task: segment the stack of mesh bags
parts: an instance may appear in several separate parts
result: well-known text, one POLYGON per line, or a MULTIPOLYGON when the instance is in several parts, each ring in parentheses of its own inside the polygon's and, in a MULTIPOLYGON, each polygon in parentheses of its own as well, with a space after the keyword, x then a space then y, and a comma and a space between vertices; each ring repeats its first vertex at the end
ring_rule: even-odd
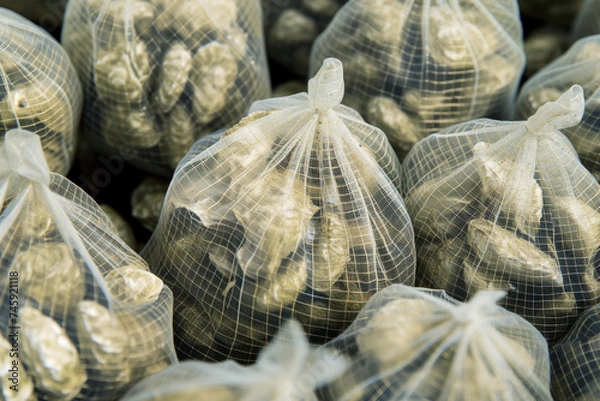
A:
POLYGON ((118 155, 123 159, 145 170, 169 175, 180 160, 200 136, 234 123, 242 117, 254 100, 268 96, 270 88, 264 45, 260 0, 75 0, 69 2, 62 31, 62 41, 76 68, 85 90, 83 129, 92 146, 101 152, 118 155))
POLYGON ((172 294, 162 281, 150 272, 145 262, 119 239, 112 224, 90 197, 63 176, 49 172, 38 136, 24 130, 11 130, 6 135, 0 154, 0 273, 3 278, 0 302, 0 345, 2 349, 2 366, 18 366, 18 393, 10 388, 14 383, 6 379, 6 372, 1 384, 5 399, 16 399, 89 400, 115 399, 137 381, 167 366, 176 360, 172 337, 172 294))
POLYGON ((600 0, 586 0, 581 6, 573 23, 572 30, 572 39, 575 40, 590 36, 600 34, 600 0))
POLYGON ((142 381, 129 391, 121 401, 181 401, 193 399, 200 400, 223 401, 317 401, 314 389, 327 383, 339 375, 347 366, 347 361, 331 352, 315 352, 310 350, 306 337, 300 324, 293 320, 287 322, 273 339, 261 352, 255 364, 248 366, 242 366, 233 361, 217 363, 186 361, 168 368, 161 372, 142 381))
POLYGON ((290 0, 283 2, 279 0, 261 0, 264 12, 265 30, 265 37, 268 56, 279 65, 292 72, 302 77, 306 77, 308 73, 310 52, 313 43, 318 35, 327 25, 335 14, 347 0, 290 0))
POLYGON ((314 72, 325 57, 338 57, 345 65, 348 88, 344 102, 359 111, 368 121, 384 130, 401 159, 414 143, 426 136, 450 125, 480 117, 504 118, 508 116, 524 66, 522 31, 516 0, 459 0, 447 2, 433 2, 421 0, 351 0, 339 11, 323 33, 316 39, 311 53, 310 68, 314 72))
POLYGON ((413 284, 415 258, 413 229, 399 192, 400 165, 383 132, 365 123, 355 111, 340 104, 344 90, 341 62, 328 58, 318 74, 310 80, 308 93, 255 102, 249 116, 221 135, 217 142, 198 154, 184 159, 177 169, 168 191, 158 225, 142 254, 156 274, 173 283, 176 296, 174 319, 176 343, 180 356, 215 360, 231 358, 244 362, 251 361, 285 320, 294 317, 300 322, 312 341, 321 343, 332 338, 348 326, 372 294, 393 283, 413 284))
POLYGON ((566 89, 575 84, 582 86, 585 94, 585 110, 581 123, 571 127, 566 127, 562 131, 569 139, 577 151, 583 164, 598 177, 600 177, 600 71, 598 66, 600 62, 600 34, 581 39, 572 45, 567 52, 544 68, 528 80, 521 89, 515 107, 515 118, 522 119, 530 115, 539 107, 546 102, 556 100, 566 89))
POLYGON ((555 401, 596 401, 600 394, 600 305, 596 305, 583 313, 568 334, 549 351, 552 365, 552 391, 555 401))
POLYGON ((584 110, 583 89, 574 85, 556 101, 545 104, 526 121, 499 121, 483 119, 456 125, 424 139, 413 148, 403 164, 402 186, 405 203, 414 225, 418 258, 417 283, 428 287, 443 289, 459 300, 469 299, 479 291, 485 289, 505 290, 508 295, 500 302, 503 307, 526 318, 552 342, 564 336, 582 310, 600 301, 600 285, 598 274, 600 259, 600 186, 592 174, 581 164, 573 147, 560 130, 578 125, 584 110))
POLYGON ((393 285, 373 296, 351 326, 341 335, 321 348, 348 358, 351 363, 341 376, 322 388, 318 393, 323 401, 359 401, 399 400, 424 401, 428 400, 447 401, 482 400, 510 401, 525 400, 550 401, 550 366, 547 342, 529 322, 495 304, 504 294, 500 291, 482 291, 467 303, 461 303, 451 298, 443 291, 393 285))
POLYGON ((82 98, 81 86, 75 70, 63 48, 50 34, 18 14, 0 7, 0 87, 0 142, 7 131, 16 128, 25 129, 40 136, 50 170, 60 174, 67 174, 73 161, 77 140, 78 123, 81 116, 82 98))

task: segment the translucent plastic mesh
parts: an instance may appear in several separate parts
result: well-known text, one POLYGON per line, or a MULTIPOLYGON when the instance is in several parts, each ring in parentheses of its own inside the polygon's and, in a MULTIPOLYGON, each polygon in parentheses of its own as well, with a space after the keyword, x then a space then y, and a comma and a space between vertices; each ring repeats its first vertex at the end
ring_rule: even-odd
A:
POLYGON ((268 57, 280 65, 302 77, 307 77, 309 66, 310 51, 315 39, 324 29, 338 10, 348 0, 261 0, 264 13, 265 29, 265 35, 268 57))
MULTIPOLYGON (((0 273, 3 278, 0 297, 0 332, 17 351, 10 357, 19 365, 19 372, 32 378, 38 399, 85 400, 102 400, 115 399, 133 384, 148 375, 164 368, 176 360, 172 337, 172 294, 162 281, 149 271, 146 263, 121 240, 107 217, 89 196, 63 176, 49 173, 37 135, 25 131, 14 130, 7 133, 0 157, 0 273)), ((2 390, 8 395, 11 382, 2 379, 2 390)))
POLYGON ((70 169, 74 156, 83 97, 80 83, 77 74, 66 53, 56 40, 41 28, 14 12, 0 8, 0 143, 7 130, 18 128, 30 131, 39 136, 51 171, 65 175, 70 169))
POLYGON ((592 401, 597 400, 600 394, 600 304, 590 308, 582 314, 567 336, 552 348, 550 354, 552 366, 552 391, 555 401, 592 401))
POLYGON ((581 6, 573 23, 572 30, 572 39, 575 40, 590 36, 600 34, 600 1, 596 0, 586 0, 581 6))
POLYGON ((95 148, 106 153, 115 154, 147 171, 170 174, 196 139, 219 128, 226 127, 240 119, 254 100, 268 96, 270 88, 264 45, 260 0, 74 0, 69 2, 63 27, 62 40, 82 80, 85 91, 83 126, 85 134, 95 148))
POLYGON ((445 290, 459 300, 469 299, 481 289, 505 290, 507 294, 500 304, 530 321, 550 341, 555 341, 565 334, 582 310, 600 301, 600 284, 598 275, 600 238, 600 185, 580 162, 571 144, 559 130, 576 125, 580 120, 585 106, 581 87, 575 85, 555 102, 546 104, 526 121, 505 122, 483 119, 457 125, 425 139, 414 147, 403 165, 403 196, 414 226, 417 248, 417 284, 445 290))
POLYGON ((419 0, 352 0, 342 8, 315 42, 311 53, 310 70, 314 73, 325 57, 336 57, 342 61, 346 70, 347 90, 344 102, 359 111, 368 122, 382 128, 401 159, 418 140, 453 124, 484 116, 496 118, 508 117, 524 65, 524 58, 521 27, 516 0, 456 0, 435 2, 419 0))
POLYGON ((263 349, 254 365, 243 367, 232 361, 217 363, 186 361, 168 368, 161 372, 142 381, 127 393, 122 401, 180 401, 192 399, 218 401, 317 401, 314 389, 339 375, 347 365, 346 361, 326 351, 312 353, 309 349, 308 342, 300 324, 295 321, 288 321, 269 344, 263 349))
POLYGON ((600 71, 598 67, 600 60, 600 35, 595 35, 577 41, 567 52, 533 76, 521 88, 515 108, 515 118, 520 119, 528 118, 538 107, 546 102, 556 100, 566 89, 575 84, 582 86, 585 94, 585 112, 580 123, 572 127, 565 127, 562 131, 569 139, 577 151, 583 164, 598 178, 600 174, 600 71))
POLYGON ((312 341, 325 342, 348 326, 370 296, 391 283, 413 283, 415 258, 413 229, 399 192, 400 165, 385 136, 380 130, 365 123, 355 111, 339 104, 343 94, 342 66, 337 60, 329 59, 309 85, 309 92, 283 98, 274 98, 255 103, 249 116, 222 135, 219 141, 178 167, 170 186, 157 228, 142 254, 159 277, 172 277, 184 291, 176 293, 176 301, 197 310, 184 317, 175 318, 175 330, 189 323, 206 329, 187 347, 195 358, 222 359, 228 357, 250 362, 284 321, 293 316, 301 323, 312 341))
POLYGON ((326 401, 375 400, 416 401, 434 400, 443 401, 486 400, 508 401, 525 400, 551 400, 548 347, 542 335, 529 322, 495 304, 504 294, 499 291, 482 291, 467 303, 463 304, 449 297, 443 291, 392 285, 373 296, 351 326, 341 335, 321 348, 330 351, 335 351, 350 359, 350 366, 341 376, 319 391, 320 399, 326 401))

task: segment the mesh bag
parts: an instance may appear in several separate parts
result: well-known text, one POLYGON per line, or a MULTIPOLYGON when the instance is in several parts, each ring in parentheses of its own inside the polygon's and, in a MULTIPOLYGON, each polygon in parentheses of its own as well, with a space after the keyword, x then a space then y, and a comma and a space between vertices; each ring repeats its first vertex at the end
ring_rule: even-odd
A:
POLYGON ((600 305, 596 305, 583 313, 571 330, 563 339, 550 350, 550 355, 552 366, 552 391, 555 401, 596 401, 600 393, 600 305))
POLYGON ((343 374, 319 391, 320 398, 326 401, 375 400, 448 401, 481 400, 513 401, 520 400, 552 400, 550 393, 550 368, 547 343, 542 336, 529 322, 495 304, 504 294, 500 291, 482 291, 467 303, 461 303, 447 296, 444 291, 415 288, 394 284, 373 296, 351 326, 341 335, 321 348, 334 351, 350 359, 350 366, 343 374))
POLYGON ((515 0, 456 0, 443 2, 391 0, 352 0, 338 12, 327 28, 314 43, 311 54, 311 70, 315 71, 325 57, 338 57, 344 64, 348 89, 344 102, 361 113, 368 122, 383 129, 401 159, 414 143, 425 136, 456 123, 483 116, 498 118, 506 117, 510 109, 524 65, 521 25, 515 0))
POLYGON ((338 10, 348 0, 261 0, 264 12, 265 30, 265 35, 268 57, 280 65, 302 77, 306 77, 308 73, 308 68, 311 46, 318 35, 324 29, 338 10))
POLYGON ((14 12, 0 8, 0 145, 6 132, 16 128, 27 130, 40 136, 43 148, 50 170, 57 173, 66 174, 70 168, 74 157, 77 139, 78 123, 81 115, 82 101, 81 86, 75 70, 64 50, 53 37, 41 28, 14 12))
POLYGON ((596 0, 586 0, 581 6, 573 24, 572 31, 572 37, 573 41, 589 36, 600 34, 600 1, 596 0))
POLYGON ((595 35, 578 41, 564 54, 528 80, 521 89, 515 108, 515 117, 521 119, 532 114, 538 107, 546 102, 555 100, 566 90, 574 84, 582 85, 586 99, 584 115, 580 123, 572 127, 565 127, 562 131, 569 139, 577 151, 583 164, 598 177, 600 176, 600 71, 597 66, 600 61, 600 35, 595 35))
POLYGON ((90 197, 63 176, 49 173, 38 137, 34 134, 20 130, 11 130, 6 134, 4 146, 0 151, 0 273, 3 278, 0 302, 0 333, 18 350, 10 357, 19 367, 19 373, 31 377, 39 399, 66 400, 103 400, 114 399, 140 379, 165 367, 176 360, 172 337, 172 293, 157 277, 150 273, 145 262, 122 241, 106 216, 90 197))
POLYGON ((175 314, 174 327, 199 327, 198 341, 186 344, 194 352, 186 357, 214 359, 232 358, 244 362, 250 362, 283 322, 292 316, 299 320, 313 342, 323 342, 340 333, 354 318, 371 294, 392 283, 414 283, 414 234, 399 191, 400 165, 382 131, 365 123, 355 111, 339 104, 343 94, 342 66, 338 60, 329 59, 309 84, 309 92, 256 102, 250 115, 225 133, 216 143, 178 167, 169 188, 157 228, 142 254, 156 274, 179 284, 175 302, 182 302, 187 318, 175 314))
POLYGON ((340 374, 347 365, 345 360, 329 352, 311 352, 305 335, 300 324, 290 319, 269 344, 261 352, 256 363, 251 366, 244 367, 232 361, 213 363, 186 361, 168 368, 161 372, 142 381, 129 391, 122 401, 172 401, 196 399, 216 401, 316 401, 315 388, 328 382, 340 374))
POLYGON ((85 135, 93 146, 101 152, 120 155, 123 159, 145 170, 169 175, 196 139, 217 129, 228 126, 241 118, 253 101, 268 95, 270 87, 262 29, 260 0, 74 0, 69 2, 63 27, 62 40, 84 85, 85 93, 83 126, 85 135))
POLYGON ((526 318, 552 342, 565 334, 580 311, 600 301, 600 285, 597 274, 600 242, 600 185, 579 160, 569 141, 559 130, 576 125, 580 121, 584 105, 582 87, 574 86, 556 101, 544 105, 526 121, 505 122, 483 119, 457 125, 427 138, 416 145, 404 162, 402 179, 404 200, 415 229, 418 257, 417 284, 445 290, 459 300, 467 299, 482 289, 506 290, 507 295, 501 302, 502 306, 526 318))

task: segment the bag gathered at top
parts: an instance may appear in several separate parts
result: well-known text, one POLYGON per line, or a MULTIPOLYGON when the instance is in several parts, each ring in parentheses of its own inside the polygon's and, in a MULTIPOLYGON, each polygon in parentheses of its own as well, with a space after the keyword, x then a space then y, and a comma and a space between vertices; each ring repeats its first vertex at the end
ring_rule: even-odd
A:
MULTIPOLYGON (((35 399, 70 400, 102 400, 115 399, 140 379, 164 368, 176 360, 172 337, 172 293, 161 280, 149 271, 146 263, 121 240, 107 217, 93 200, 79 188, 62 176, 49 172, 39 139, 35 134, 21 130, 10 130, 0 151, 0 275, 3 279, 0 301, 0 345, 4 348, 8 344, 19 349, 10 354, 10 364, 18 366, 19 400, 29 400, 28 394, 35 399)), ((1 384, 1 393, 17 395, 9 387, 15 383, 6 379, 6 372, 1 384)))
POLYGON ((393 285, 373 296, 354 322, 343 334, 320 348, 350 359, 349 366, 342 375, 317 392, 323 401, 377 401, 384 400, 407 401, 462 401, 467 400, 494 401, 551 401, 548 347, 544 338, 529 322, 495 304, 504 294, 500 291, 482 291, 467 303, 461 303, 447 296, 444 291, 393 285))
POLYGON ((55 173, 66 174, 70 169, 75 153, 83 99, 81 86, 76 72, 68 56, 61 46, 48 32, 21 16, 4 8, 0 8, 0 144, 5 133, 12 129, 23 129, 35 133, 40 137, 49 168, 55 173))
POLYGON ((569 329, 580 311, 600 301, 600 284, 598 274, 600 263, 600 186, 592 174, 581 164, 573 147, 560 130, 578 125, 584 110, 584 100, 582 88, 574 85, 556 101, 544 104, 526 121, 505 122, 483 119, 457 125, 424 139, 413 148, 403 164, 402 182, 404 199, 415 230, 418 262, 417 283, 428 287, 444 289, 458 300, 468 299, 483 289, 506 290, 507 296, 500 302, 505 308, 524 317, 536 326, 550 342, 557 340, 569 329))
POLYGON ((565 91, 574 84, 580 85, 583 89, 585 96, 585 110, 581 122, 571 127, 565 127, 561 130, 569 139, 577 151, 582 163, 600 180, 600 70, 598 66, 600 62, 600 34, 578 40, 568 51, 534 75, 521 88, 515 107, 515 118, 524 119, 531 115, 544 103, 555 100, 565 91))
POLYGON ((146 378, 129 391, 121 401, 182 401, 193 400, 230 401, 317 401, 315 389, 327 383, 338 376, 347 366, 347 360, 327 351, 315 352, 309 348, 308 342, 300 324, 295 321, 288 321, 265 348, 261 351, 256 363, 250 366, 241 366, 233 361, 215 363, 187 361, 174 365, 155 375, 146 378))
POLYGON ((413 229, 399 192, 400 164, 382 131, 368 124, 353 110, 340 104, 344 89, 342 66, 338 60, 328 59, 315 77, 310 80, 308 93, 255 102, 248 117, 222 135, 218 141, 197 155, 186 156, 177 169, 169 188, 157 228, 142 253, 153 271, 165 279, 175 281, 183 290, 176 292, 175 331, 181 324, 199 328, 198 332, 183 330, 186 339, 176 347, 189 349, 188 357, 213 359, 234 358, 240 361, 251 361, 285 320, 293 316, 301 323, 312 341, 323 342, 338 334, 348 326, 371 295, 392 283, 413 284, 415 258, 413 229))
POLYGON ((196 139, 217 129, 230 126, 241 118, 253 101, 268 96, 270 85, 264 46, 260 0, 74 0, 69 2, 63 27, 62 40, 83 82, 85 97, 82 126, 89 141, 98 151, 118 155, 123 159, 145 170, 169 175, 196 139))
POLYGON ((311 52, 310 69, 314 73, 325 57, 336 57, 342 61, 346 70, 347 90, 344 102, 361 113, 369 123, 376 125, 384 131, 401 159, 419 139, 454 124, 480 117, 504 118, 509 116, 525 61, 523 52, 522 31, 516 0, 458 0, 433 2, 420 0, 350 0, 335 16, 324 32, 316 40, 311 52))

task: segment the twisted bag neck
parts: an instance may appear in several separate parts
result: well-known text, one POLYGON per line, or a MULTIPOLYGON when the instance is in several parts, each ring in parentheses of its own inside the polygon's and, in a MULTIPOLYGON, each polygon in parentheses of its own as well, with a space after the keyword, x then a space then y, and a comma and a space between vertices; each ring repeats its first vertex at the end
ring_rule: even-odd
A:
POLYGON ((585 106, 583 91, 582 87, 578 85, 574 85, 555 101, 546 103, 539 108, 535 114, 528 118, 526 125, 529 132, 538 135, 547 132, 557 131, 577 125, 581 120, 584 112, 585 106))
POLYGON ((45 157, 39 136, 28 131, 17 129, 13 129, 6 133, 4 142, 7 156, 8 169, 30 181, 45 185, 49 185, 50 181, 50 171, 47 163, 45 157))
POLYGON ((326 58, 321 67, 315 76, 309 80, 308 87, 309 106, 314 109, 321 111, 326 111, 340 104, 344 95, 343 67, 341 61, 334 58, 326 58))

